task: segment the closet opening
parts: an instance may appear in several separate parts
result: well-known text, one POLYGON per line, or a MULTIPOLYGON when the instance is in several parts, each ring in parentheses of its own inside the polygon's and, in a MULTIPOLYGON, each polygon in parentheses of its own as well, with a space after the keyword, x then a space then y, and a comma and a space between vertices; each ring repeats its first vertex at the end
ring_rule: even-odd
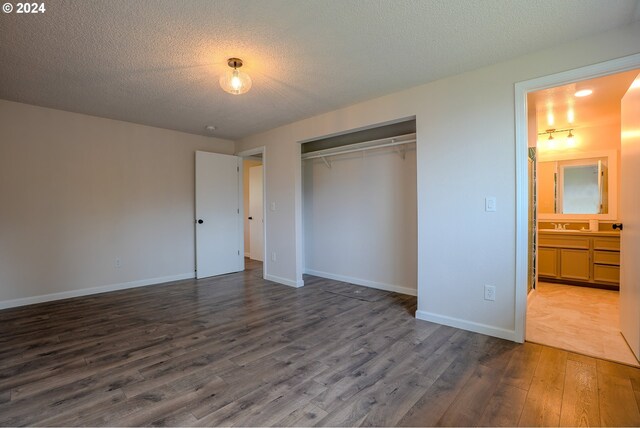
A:
POLYGON ((301 146, 302 170, 302 214, 304 265, 305 274, 408 295, 417 295, 417 189, 416 162, 416 124, 415 117, 303 142, 301 146))

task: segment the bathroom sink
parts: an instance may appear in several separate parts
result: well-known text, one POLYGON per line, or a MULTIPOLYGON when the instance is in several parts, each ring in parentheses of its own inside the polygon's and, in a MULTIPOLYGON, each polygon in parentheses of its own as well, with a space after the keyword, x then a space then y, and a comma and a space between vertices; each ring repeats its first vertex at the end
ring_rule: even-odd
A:
POLYGON ((559 229, 540 229, 537 231, 542 232, 550 232, 567 233, 586 232, 593 232, 589 230, 579 230, 559 229))

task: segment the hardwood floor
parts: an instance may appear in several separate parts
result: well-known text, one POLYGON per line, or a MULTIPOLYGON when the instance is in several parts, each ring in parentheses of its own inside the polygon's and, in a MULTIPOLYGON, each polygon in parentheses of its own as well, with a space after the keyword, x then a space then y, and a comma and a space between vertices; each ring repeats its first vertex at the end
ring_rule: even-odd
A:
POLYGON ((637 360, 620 332, 619 309, 619 291, 540 282, 535 290, 528 295, 527 312, 526 339, 530 341, 630 365, 639 366, 637 360))
POLYGON ((640 370, 532 343, 519 344, 414 319, 416 298, 307 276, 304 288, 296 289, 262 280, 260 264, 250 263, 248 271, 205 280, 191 280, 0 311, 0 425, 138 426, 143 425, 203 426, 207 425, 372 426, 478 425, 483 426, 547 425, 640 425, 640 370))

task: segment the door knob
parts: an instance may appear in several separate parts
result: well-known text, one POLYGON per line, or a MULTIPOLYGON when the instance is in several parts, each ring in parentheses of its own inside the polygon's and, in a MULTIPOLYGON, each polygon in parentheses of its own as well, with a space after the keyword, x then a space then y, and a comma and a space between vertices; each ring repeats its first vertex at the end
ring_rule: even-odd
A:
POLYGON ((253 220, 253 218, 254 217, 250 216, 249 215, 248 220, 253 220))
POLYGON ((617 224, 613 224, 612 227, 615 231, 615 229, 619 229, 621 232, 623 229, 623 224, 621 223, 615 223, 617 224))
POLYGON ((202 224, 205 222, 201 219, 198 219, 197 222, 198 224, 202 224))

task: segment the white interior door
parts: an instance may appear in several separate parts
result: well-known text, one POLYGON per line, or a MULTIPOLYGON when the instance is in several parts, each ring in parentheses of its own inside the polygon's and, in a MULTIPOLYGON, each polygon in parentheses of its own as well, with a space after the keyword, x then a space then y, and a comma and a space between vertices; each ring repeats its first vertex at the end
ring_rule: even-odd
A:
POLYGON ((263 198, 263 166, 254 166, 249 169, 249 215, 250 219, 249 223, 250 227, 250 259, 263 261, 264 239, 263 198))
POLYGON ((196 198, 195 210, 196 214, 196 254, 197 278, 207 277, 240 271, 244 269, 244 260, 241 254, 243 243, 241 217, 239 209, 240 205, 240 187, 239 166, 242 159, 235 156, 196 151, 196 178, 195 182, 196 198))
POLYGON ((620 194, 620 219, 624 228, 621 234, 620 320, 622 333, 636 357, 640 360, 640 266, 638 262, 640 258, 640 193, 639 189, 640 179, 640 84, 640 75, 622 99, 621 179, 620 194))

